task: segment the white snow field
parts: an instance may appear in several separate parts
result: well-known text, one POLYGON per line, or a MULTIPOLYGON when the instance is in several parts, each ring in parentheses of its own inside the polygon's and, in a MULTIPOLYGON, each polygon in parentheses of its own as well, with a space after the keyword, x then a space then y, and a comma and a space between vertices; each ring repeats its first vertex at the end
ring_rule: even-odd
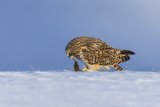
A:
POLYGON ((62 71, 45 71, 23 72, 17 72, 10 71, 6 72, 0 72, 0 107, 160 107, 160 72, 125 71, 121 72, 89 72, 91 73, 84 72, 62 71))

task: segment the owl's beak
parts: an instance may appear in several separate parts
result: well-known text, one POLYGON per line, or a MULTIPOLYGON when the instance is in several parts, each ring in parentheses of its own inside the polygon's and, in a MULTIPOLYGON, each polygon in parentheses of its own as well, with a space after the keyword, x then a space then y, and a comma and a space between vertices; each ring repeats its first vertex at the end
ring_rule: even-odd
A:
POLYGON ((69 58, 73 60, 74 58, 74 56, 70 56, 69 58))
POLYGON ((73 60, 74 58, 74 56, 69 53, 67 53, 67 56, 71 59, 73 60))

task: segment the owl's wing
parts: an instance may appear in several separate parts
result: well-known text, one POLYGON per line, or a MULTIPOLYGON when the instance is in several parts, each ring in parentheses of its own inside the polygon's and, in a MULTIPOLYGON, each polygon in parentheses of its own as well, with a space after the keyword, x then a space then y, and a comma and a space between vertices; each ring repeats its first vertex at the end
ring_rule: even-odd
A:
POLYGON ((104 50, 111 49, 112 47, 104 42, 98 39, 93 40, 95 39, 91 40, 93 41, 88 41, 87 40, 86 45, 90 51, 104 50))
POLYGON ((113 65, 111 64, 116 61, 113 61, 117 59, 116 57, 118 56, 116 54, 117 50, 111 47, 104 46, 100 48, 99 48, 96 50, 83 50, 83 51, 80 57, 81 60, 88 64, 92 64, 107 65, 113 65))

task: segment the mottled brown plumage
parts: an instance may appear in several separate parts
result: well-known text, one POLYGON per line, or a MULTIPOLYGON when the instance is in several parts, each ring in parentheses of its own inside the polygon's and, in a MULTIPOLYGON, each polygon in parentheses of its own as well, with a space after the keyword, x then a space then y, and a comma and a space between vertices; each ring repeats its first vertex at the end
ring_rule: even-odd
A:
POLYGON ((128 61, 130 59, 130 55, 133 55, 134 53, 134 52, 127 50, 122 50, 113 48, 104 42, 99 39, 91 37, 81 36, 83 37, 78 37, 70 41, 66 47, 66 54, 72 59, 74 59, 75 63, 74 67, 75 71, 81 70, 79 68, 79 66, 76 60, 77 59, 78 59, 84 62, 85 66, 86 67, 82 70, 85 71, 96 71, 102 68, 108 70, 110 66, 114 68, 119 71, 121 71, 123 68, 118 65, 119 64, 122 62, 128 61))

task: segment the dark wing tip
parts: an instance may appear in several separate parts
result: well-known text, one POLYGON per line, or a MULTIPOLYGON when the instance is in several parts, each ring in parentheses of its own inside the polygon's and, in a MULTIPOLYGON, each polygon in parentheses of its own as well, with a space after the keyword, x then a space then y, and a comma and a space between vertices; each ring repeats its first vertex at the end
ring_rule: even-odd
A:
POLYGON ((122 50, 121 53, 122 54, 134 55, 135 53, 135 52, 128 50, 122 50))

